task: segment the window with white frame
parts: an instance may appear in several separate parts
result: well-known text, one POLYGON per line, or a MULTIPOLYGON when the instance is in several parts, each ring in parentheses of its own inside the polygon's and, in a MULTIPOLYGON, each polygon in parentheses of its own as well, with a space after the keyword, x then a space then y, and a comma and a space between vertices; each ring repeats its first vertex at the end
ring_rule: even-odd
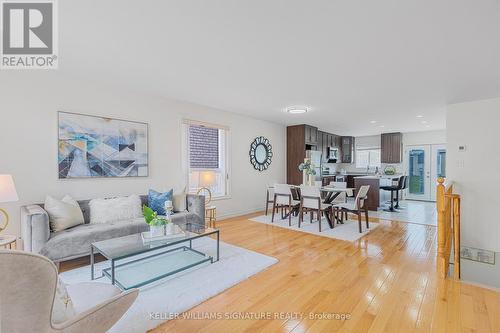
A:
POLYGON ((356 154, 355 158, 356 168, 374 168, 379 167, 380 169, 381 163, 381 149, 376 147, 370 148, 356 148, 356 154))
POLYGON ((187 171, 187 188, 189 193, 195 193, 201 188, 208 188, 211 192, 213 198, 229 196, 229 163, 228 148, 229 128, 221 125, 217 125, 185 120, 183 124, 183 132, 185 145, 183 163, 187 171))

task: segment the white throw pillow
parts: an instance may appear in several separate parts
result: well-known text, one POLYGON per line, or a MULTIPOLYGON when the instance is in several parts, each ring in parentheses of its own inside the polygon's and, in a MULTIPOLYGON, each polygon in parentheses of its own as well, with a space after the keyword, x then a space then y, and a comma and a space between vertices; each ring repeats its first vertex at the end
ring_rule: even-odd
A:
POLYGON ((186 187, 181 192, 173 194, 173 199, 172 197, 174 212, 182 212, 187 210, 186 187))
POLYGON ((52 323, 62 323, 70 319, 76 315, 76 311, 75 310, 71 299, 67 291, 66 286, 58 277, 58 281, 54 300, 52 312, 52 323))
POLYGON ((132 195, 127 197, 122 197, 107 199, 94 199, 89 202, 90 212, 90 223, 94 224, 115 222, 120 221, 129 221, 143 216, 140 197, 136 195, 132 195))
POLYGON ((80 207, 76 201, 72 198, 67 195, 61 200, 56 199, 48 195, 45 200, 44 208, 47 212, 49 216, 50 227, 53 232, 64 230, 71 227, 84 223, 84 219, 83 214, 80 207))

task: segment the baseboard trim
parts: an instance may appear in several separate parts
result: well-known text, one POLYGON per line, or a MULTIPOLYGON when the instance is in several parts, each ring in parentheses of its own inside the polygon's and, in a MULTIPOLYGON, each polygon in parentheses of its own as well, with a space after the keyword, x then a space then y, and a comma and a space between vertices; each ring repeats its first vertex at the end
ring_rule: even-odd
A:
POLYGON ((471 285, 477 287, 478 287, 490 290, 497 292, 500 292, 500 288, 495 287, 487 285, 480 283, 470 281, 466 280, 458 280, 464 284, 471 285))
POLYGON ((260 212, 262 212, 266 209, 265 208, 259 207, 255 208, 253 208, 240 211, 225 213, 227 214, 222 214, 217 216, 217 220, 220 221, 244 215, 260 212))

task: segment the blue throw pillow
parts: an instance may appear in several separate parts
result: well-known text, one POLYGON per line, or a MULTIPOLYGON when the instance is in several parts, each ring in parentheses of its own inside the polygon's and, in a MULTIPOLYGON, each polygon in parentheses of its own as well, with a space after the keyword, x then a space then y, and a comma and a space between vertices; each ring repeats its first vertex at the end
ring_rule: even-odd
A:
POLYGON ((165 211, 164 206, 166 201, 172 201, 173 195, 173 189, 167 192, 162 193, 151 189, 149 190, 148 199, 148 206, 159 215, 165 215, 165 211))

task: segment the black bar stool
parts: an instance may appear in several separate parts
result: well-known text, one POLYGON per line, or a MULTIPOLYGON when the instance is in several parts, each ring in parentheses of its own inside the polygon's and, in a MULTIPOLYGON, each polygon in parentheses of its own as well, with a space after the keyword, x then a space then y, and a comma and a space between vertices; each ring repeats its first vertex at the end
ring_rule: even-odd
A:
POLYGON ((404 183, 404 176, 401 176, 398 181, 398 185, 385 186, 381 186, 380 189, 391 192, 391 203, 389 209, 385 209, 385 211, 393 212, 397 211, 394 207, 394 193, 398 193, 399 191, 403 189, 404 183))
POLYGON ((394 207, 394 208, 399 209, 401 208, 399 204, 400 198, 403 199, 403 192, 406 188, 407 190, 407 182, 408 176, 401 176, 404 178, 403 181, 402 188, 396 192, 396 204, 394 207), (401 195, 400 197, 400 193, 401 191, 401 195))

